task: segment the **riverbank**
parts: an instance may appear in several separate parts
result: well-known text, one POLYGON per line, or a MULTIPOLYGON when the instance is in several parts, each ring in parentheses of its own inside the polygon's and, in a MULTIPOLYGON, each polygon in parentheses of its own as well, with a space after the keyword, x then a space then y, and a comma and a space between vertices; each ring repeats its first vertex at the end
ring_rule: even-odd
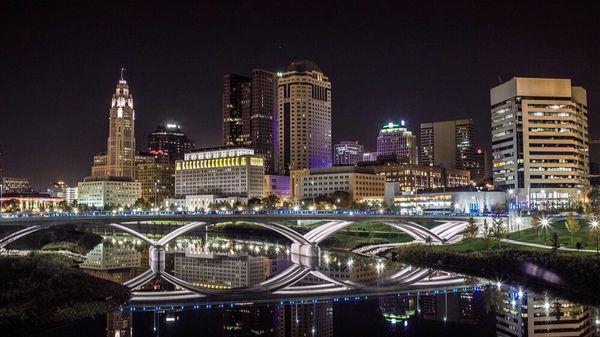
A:
POLYGON ((5 331, 23 332, 42 328, 42 327, 111 311, 128 300, 129 292, 127 288, 119 284, 96 278, 79 269, 68 259, 60 256, 42 255, 33 254, 25 257, 0 257, 0 313, 0 328, 5 331))
POLYGON ((586 254, 566 252, 554 252, 531 248, 524 249, 505 244, 501 247, 483 249, 482 239, 468 239, 456 245, 440 246, 431 246, 420 244, 412 244, 396 248, 388 253, 393 260, 411 264, 472 275, 502 282, 510 281, 520 283, 527 287, 543 287, 571 293, 575 296, 589 299, 600 303, 600 292, 598 292, 600 281, 600 257, 594 254, 586 254))

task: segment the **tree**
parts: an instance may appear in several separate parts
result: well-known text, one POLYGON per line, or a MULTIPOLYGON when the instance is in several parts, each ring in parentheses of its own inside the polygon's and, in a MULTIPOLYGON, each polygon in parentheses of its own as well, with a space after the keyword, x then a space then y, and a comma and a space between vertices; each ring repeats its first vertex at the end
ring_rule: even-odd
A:
POLYGON ((581 225, 579 219, 574 217, 572 214, 568 214, 566 218, 565 223, 565 229, 569 232, 571 241, 571 244, 573 241, 573 236, 581 227, 581 225))
POLYGON ((590 189, 587 195, 589 202, 589 206, 591 210, 596 212, 600 211, 600 189, 599 187, 595 187, 590 189))
POLYGON ((498 242, 498 246, 500 247, 501 238, 502 239, 506 236, 507 230, 505 226, 504 225, 502 218, 498 216, 493 219, 492 230, 492 235, 498 242))
POLYGON ((149 201, 148 201, 143 198, 138 198, 140 199, 137 199, 133 206, 134 209, 149 210, 153 207, 152 206, 149 201))
POLYGON ((559 236, 557 231, 553 231, 552 235, 551 236, 551 244, 553 253, 557 253, 560 246, 559 236))
POLYGON ((262 203, 263 208, 270 210, 273 210, 277 208, 277 206, 280 202, 280 198, 274 195, 271 195, 267 197, 262 199, 261 203, 262 203))
POLYGON ((334 191, 330 196, 332 201, 334 205, 339 208, 346 209, 350 207, 352 203, 352 199, 351 195, 347 192, 343 191, 334 191))
POLYGON ((486 250, 490 248, 491 244, 492 231, 488 223, 487 219, 484 219, 484 221, 482 227, 482 233, 483 243, 486 250))
POLYGON ((479 230, 475 220, 473 217, 470 217, 468 221, 467 225, 463 233, 463 237, 467 239, 471 238, 475 238, 477 235, 479 230))

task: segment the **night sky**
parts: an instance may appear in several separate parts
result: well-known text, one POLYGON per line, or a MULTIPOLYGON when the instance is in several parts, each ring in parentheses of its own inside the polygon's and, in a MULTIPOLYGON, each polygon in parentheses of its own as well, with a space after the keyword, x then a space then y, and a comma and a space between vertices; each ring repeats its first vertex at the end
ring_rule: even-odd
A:
MULTIPOLYGON (((416 133, 420 122, 470 117, 476 121, 478 145, 489 148, 489 88, 514 76, 568 77, 587 89, 592 138, 600 138, 598 103, 600 95, 600 12, 583 1, 485 2, 396 2, 352 1, 300 3, 284 1, 234 1, 224 4, 199 2, 193 5, 174 5, 168 2, 38 1, 5 0, 0 3, 0 142, 4 150, 3 164, 5 176, 29 177, 37 188, 44 189, 55 180, 63 179, 73 184, 90 173, 92 155, 106 150, 109 105, 122 65, 127 68, 126 77, 134 97, 138 151, 146 149, 146 136, 162 121, 179 121, 198 147, 221 145, 221 88, 223 75, 230 72, 249 75, 251 68, 282 69, 294 58, 313 59, 330 78, 333 86, 333 140, 359 140, 373 151, 379 127, 386 121, 404 119, 416 133)), ((600 160, 600 151, 595 147, 592 159, 600 160)))

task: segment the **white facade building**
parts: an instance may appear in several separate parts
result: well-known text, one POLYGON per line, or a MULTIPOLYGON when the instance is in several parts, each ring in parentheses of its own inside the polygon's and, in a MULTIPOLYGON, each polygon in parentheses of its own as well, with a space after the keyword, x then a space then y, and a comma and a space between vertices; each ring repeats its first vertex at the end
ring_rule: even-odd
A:
POLYGON ((215 148, 185 154, 184 159, 176 162, 175 173, 175 195, 180 198, 190 195, 201 195, 214 194, 225 197, 262 198, 263 194, 264 160, 262 156, 254 154, 253 149, 243 148, 215 148))
POLYGON ((127 178, 108 177, 99 179, 87 178, 82 182, 78 182, 78 204, 102 209, 108 206, 132 206, 141 196, 141 183, 133 181, 127 178))
POLYGON ((586 90, 581 87, 572 87, 570 79, 528 78, 514 78, 509 81, 491 89, 493 175, 495 188, 514 192, 520 201, 532 207, 538 208, 566 206, 583 198, 584 191, 589 185, 589 145, 587 99, 586 90))

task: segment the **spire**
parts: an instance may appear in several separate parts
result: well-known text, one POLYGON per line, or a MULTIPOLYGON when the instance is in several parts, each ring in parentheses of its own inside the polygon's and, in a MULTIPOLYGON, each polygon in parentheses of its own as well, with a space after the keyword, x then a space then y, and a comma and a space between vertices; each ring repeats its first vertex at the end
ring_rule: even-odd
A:
POLYGON ((121 70, 121 76, 120 80, 123 81, 124 81, 124 73, 126 70, 126 68, 122 67, 121 70))

